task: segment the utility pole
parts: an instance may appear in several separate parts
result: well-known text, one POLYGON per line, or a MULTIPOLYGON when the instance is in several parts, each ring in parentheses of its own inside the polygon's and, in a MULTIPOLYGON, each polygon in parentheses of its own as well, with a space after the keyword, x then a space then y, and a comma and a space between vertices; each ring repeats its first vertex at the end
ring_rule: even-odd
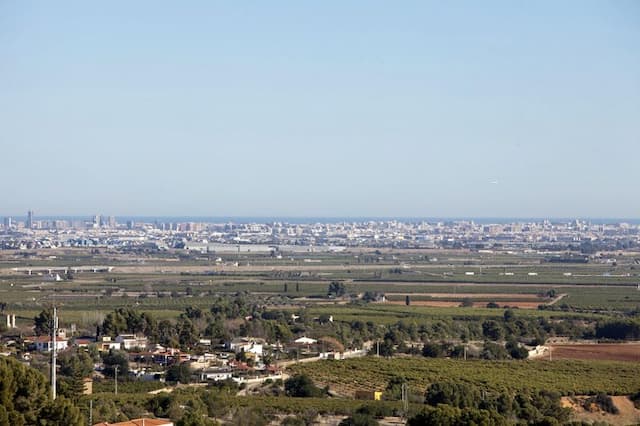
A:
POLYGON ((93 401, 94 400, 90 399, 89 404, 89 426, 92 426, 93 424, 92 414, 93 406, 93 401))
POLYGON ((380 355, 379 345, 379 341, 380 340, 376 341, 376 348, 377 346, 376 352, 376 356, 379 357, 380 355))
POLYGON ((408 403, 408 387, 406 382, 402 384, 401 390, 402 394, 403 414, 403 418, 408 418, 408 410, 409 406, 408 403))
POLYGON ((118 393, 118 373, 119 365, 116 365, 115 368, 115 395, 119 394, 118 393))
POLYGON ((51 362, 51 387, 52 399, 55 400, 57 396, 56 385, 56 339, 58 327, 57 309, 54 304, 53 309, 52 325, 51 334, 52 351, 51 362))

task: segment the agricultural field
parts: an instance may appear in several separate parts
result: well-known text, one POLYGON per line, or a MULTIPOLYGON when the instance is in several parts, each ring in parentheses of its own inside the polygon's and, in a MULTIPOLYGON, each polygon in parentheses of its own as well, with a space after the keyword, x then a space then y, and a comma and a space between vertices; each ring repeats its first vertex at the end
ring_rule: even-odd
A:
MULTIPOLYGON (((361 306, 339 305, 327 305, 308 307, 307 311, 311 316, 318 316, 324 314, 332 315, 335 321, 349 322, 354 321, 372 321, 378 324, 391 324, 403 320, 413 320, 419 323, 423 320, 429 320, 445 318, 469 320, 494 319, 502 318, 504 314, 504 309, 498 309, 467 307, 435 307, 412 306, 384 304, 370 304, 361 306)), ((518 310, 518 315, 529 318, 535 318, 539 317, 552 319, 559 318, 592 319, 605 318, 605 316, 591 313, 527 310, 518 310)))
POLYGON ((623 361, 640 363, 640 343, 625 343, 615 344, 600 343, 596 344, 557 344, 549 345, 551 352, 551 358, 558 360, 600 360, 623 361))
POLYGON ((325 361, 295 365, 289 368, 291 373, 307 374, 319 385, 328 386, 337 393, 351 397, 356 390, 383 390, 391 378, 398 376, 406 378, 413 392, 421 395, 430 383, 445 381, 460 381, 486 388, 487 392, 498 392, 503 389, 518 390, 528 389, 533 390, 541 389, 558 392, 562 394, 595 394, 599 392, 610 394, 629 394, 640 391, 640 363, 601 361, 484 361, 475 360, 469 361, 442 359, 410 358, 391 358, 365 357, 365 358, 336 361, 325 361))
POLYGON ((157 319, 174 318, 188 306, 210 307, 219 295, 248 294, 274 309, 307 309, 311 315, 330 314, 340 321, 364 320, 387 324, 407 317, 421 321, 429 317, 467 317, 484 318, 501 316, 502 310, 486 309, 488 303, 519 308, 522 316, 558 317, 561 313, 536 310, 541 304, 564 310, 563 317, 597 318, 597 313, 623 312, 640 306, 638 266, 623 258, 616 266, 602 263, 562 265, 544 262, 544 256, 530 254, 478 253, 462 250, 353 250, 342 253, 284 253, 281 259, 264 254, 189 255, 183 252, 144 254, 125 254, 106 250, 97 253, 90 250, 70 249, 38 252, 0 252, 0 297, 6 310, 16 314, 19 322, 25 325, 45 306, 55 302, 64 311, 63 321, 89 327, 107 313, 118 307, 130 307, 153 314, 157 319), (71 279, 52 280, 46 268, 76 268, 88 265, 113 267, 110 272, 75 272, 71 279), (386 294, 387 303, 352 306, 353 302, 367 294, 386 294), (346 295, 338 298, 327 298, 327 288, 332 281, 344 284, 346 295), (408 295, 412 306, 404 306, 408 295), (31 276, 26 272, 33 267, 31 276))
MULTIPOLYGON (((34 319, 55 303, 61 326, 92 336, 98 327, 133 331, 145 312, 143 323, 153 341, 191 351, 199 338, 210 338, 218 345, 234 337, 247 336, 285 343, 285 350, 278 354, 287 375, 306 374, 319 386, 328 386, 335 398, 289 398, 280 394, 258 393, 249 397, 226 395, 224 403, 236 411, 259 405, 284 414, 312 410, 329 414, 350 414, 363 402, 352 399, 356 390, 383 390, 390 379, 401 375, 408 380, 412 401, 423 407, 425 389, 431 383, 445 381, 472 384, 493 397, 504 391, 551 390, 564 394, 629 394, 640 391, 640 367, 633 344, 576 349, 557 345, 552 348, 553 362, 543 358, 523 362, 517 354, 551 339, 594 339, 600 326, 636 320, 634 311, 640 304, 636 266, 621 261, 616 267, 606 264, 559 265, 546 263, 540 255, 481 254, 464 251, 442 251, 435 253, 391 250, 292 254, 280 258, 248 253, 216 256, 192 255, 179 252, 131 255, 70 250, 53 256, 0 254, 0 310, 16 315, 18 330, 8 330, 10 337, 33 334, 34 319), (301 335, 326 342, 332 339, 347 349, 370 349, 377 341, 389 358, 366 357, 341 361, 316 361, 319 348, 301 350, 291 343, 301 335), (440 352, 434 359, 424 351, 427 343, 440 352), (311 362, 296 364, 299 354, 311 362), (464 347, 470 359, 464 360, 459 348, 464 347)), ((386 401, 372 403, 386 409, 399 407, 398 402, 386 401)), ((129 397, 145 397, 139 403, 146 404, 151 396, 129 393, 129 397)), ((268 357, 280 351, 267 343, 268 357)), ((95 391, 108 392, 111 384, 106 384, 95 391)))

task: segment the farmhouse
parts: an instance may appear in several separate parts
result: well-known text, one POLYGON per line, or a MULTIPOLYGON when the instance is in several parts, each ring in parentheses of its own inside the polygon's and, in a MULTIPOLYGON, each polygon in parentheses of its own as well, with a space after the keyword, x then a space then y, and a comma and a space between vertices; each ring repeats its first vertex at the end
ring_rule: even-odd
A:
POLYGON ((135 348, 146 348, 147 344, 147 337, 131 334, 121 334, 116 337, 115 340, 118 344, 119 342, 125 350, 131 350, 135 348))
MULTIPOLYGON (((42 352, 51 352, 53 345, 52 340, 51 342, 51 337, 47 336, 39 336, 34 339, 34 343, 37 351, 42 352)), ((61 351, 67 349, 68 345, 68 340, 61 338, 57 338, 55 344, 56 351, 61 351)))

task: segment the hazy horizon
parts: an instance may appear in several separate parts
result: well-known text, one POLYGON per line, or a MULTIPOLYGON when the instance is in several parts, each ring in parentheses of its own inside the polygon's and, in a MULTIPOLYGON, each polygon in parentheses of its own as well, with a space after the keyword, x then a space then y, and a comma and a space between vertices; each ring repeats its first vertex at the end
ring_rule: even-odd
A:
MULTIPOLYGON (((112 216, 122 223, 131 220, 150 223, 155 221, 170 222, 197 222, 220 223, 232 222, 239 223, 260 223, 281 222, 297 224, 312 223, 362 222, 369 221, 392 221, 417 222, 421 221, 430 222, 474 221, 480 223, 523 223, 540 222, 546 220, 556 223, 564 223, 576 220, 585 221, 597 224, 614 224, 621 223, 640 224, 640 218, 577 217, 473 217, 469 216, 447 217, 429 217, 389 216, 385 217, 377 216, 266 216, 209 216, 175 215, 168 216, 156 215, 124 215, 100 214, 104 218, 112 216)), ((34 211, 34 220, 44 220, 91 221, 96 214, 74 215, 39 215, 34 211)), ((10 217, 15 220, 26 220, 27 215, 0 215, 0 217, 10 217)))
POLYGON ((245 4, 196 1, 185 5, 160 2, 1 2, 0 7, 0 150, 1 208, 3 214, 24 216, 27 210, 83 216, 90 212, 127 216, 131 215, 241 217, 417 217, 632 218, 640 216, 637 184, 640 180, 640 3, 622 0, 515 3, 496 1, 447 4, 436 2, 324 2, 319 4, 292 2, 245 4))

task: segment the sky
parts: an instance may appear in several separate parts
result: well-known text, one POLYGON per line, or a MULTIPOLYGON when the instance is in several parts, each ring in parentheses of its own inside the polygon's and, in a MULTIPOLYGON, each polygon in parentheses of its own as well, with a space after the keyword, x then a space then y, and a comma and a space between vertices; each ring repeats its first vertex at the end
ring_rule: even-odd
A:
POLYGON ((24 215, 29 208, 41 215, 107 215, 478 217, 640 217, 640 2, 635 0, 533 1, 397 1, 226 1, 112 1, 106 2, 1 0, 0 13, 0 215, 24 215))

